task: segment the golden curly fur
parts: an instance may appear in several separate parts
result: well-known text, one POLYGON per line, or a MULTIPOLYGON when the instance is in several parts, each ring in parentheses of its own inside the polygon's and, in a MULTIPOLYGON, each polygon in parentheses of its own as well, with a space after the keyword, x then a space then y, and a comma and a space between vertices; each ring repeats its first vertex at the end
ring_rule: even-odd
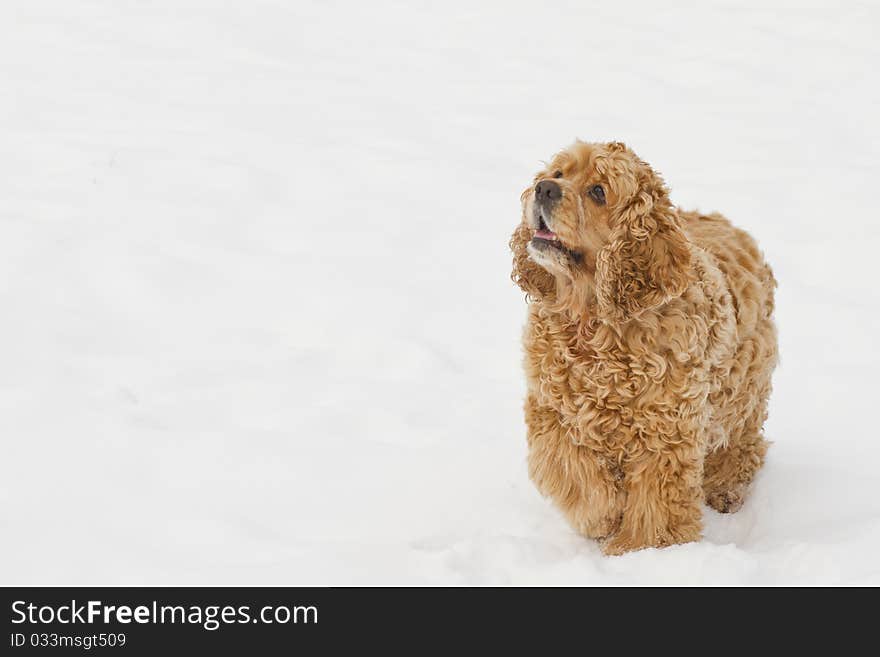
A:
POLYGON ((530 476, 541 492, 553 499, 576 530, 601 542, 607 554, 699 540, 701 533, 701 501, 724 513, 738 510, 748 485, 763 462, 767 447, 762 432, 778 352, 773 317, 775 279, 752 238, 717 214, 703 215, 674 208, 661 177, 622 143, 594 144, 579 142, 556 155, 522 195, 523 217, 510 242, 513 253, 513 280, 528 294, 528 319, 524 339, 528 391, 525 404, 530 476))

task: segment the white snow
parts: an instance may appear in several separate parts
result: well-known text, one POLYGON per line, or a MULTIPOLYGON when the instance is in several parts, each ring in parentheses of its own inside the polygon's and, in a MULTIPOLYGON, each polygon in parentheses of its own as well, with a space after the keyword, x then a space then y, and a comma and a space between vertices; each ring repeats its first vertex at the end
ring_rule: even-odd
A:
POLYGON ((880 583, 880 522, 877 352, 880 142, 876 3, 664 2, 641 6, 578 2, 89 2, 6 0, 0 6, 0 485, 0 584, 737 584, 880 583), (624 140, 665 175, 680 206, 721 211, 756 236, 777 273, 781 356, 766 433, 775 443, 743 511, 726 517, 707 509, 703 542, 609 559, 575 533, 527 481, 519 336, 526 312, 522 293, 509 281, 508 237, 519 218, 519 195, 543 160, 575 139, 624 140))

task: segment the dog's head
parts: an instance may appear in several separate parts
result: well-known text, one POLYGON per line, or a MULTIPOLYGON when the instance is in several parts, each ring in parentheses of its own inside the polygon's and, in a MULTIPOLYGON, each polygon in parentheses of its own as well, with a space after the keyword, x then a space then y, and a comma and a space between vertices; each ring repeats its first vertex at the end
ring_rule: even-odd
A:
POLYGON ((534 299, 551 299, 556 303, 582 312, 589 307, 606 321, 623 322, 682 294, 689 282, 691 274, 691 253, 689 241, 680 227, 663 181, 650 167, 622 143, 594 144, 579 142, 557 154, 522 194, 523 219, 510 241, 514 256, 513 279, 534 299))

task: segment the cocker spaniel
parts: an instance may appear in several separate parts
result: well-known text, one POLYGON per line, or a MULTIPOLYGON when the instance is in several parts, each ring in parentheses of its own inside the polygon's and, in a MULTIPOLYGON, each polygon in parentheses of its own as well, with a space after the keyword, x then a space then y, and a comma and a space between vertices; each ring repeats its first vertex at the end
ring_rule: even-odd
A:
POLYGON ((523 219, 512 236, 513 280, 528 294, 528 321, 524 332, 525 366, 528 383, 525 408, 530 476, 540 491, 554 501, 579 533, 600 540, 607 555, 692 541, 700 539, 702 502, 723 513, 739 510, 749 483, 763 463, 767 445, 762 432, 778 350, 773 316, 775 279, 752 238, 718 214, 705 215, 674 208, 661 177, 622 143, 577 143, 556 155, 522 195, 523 219))

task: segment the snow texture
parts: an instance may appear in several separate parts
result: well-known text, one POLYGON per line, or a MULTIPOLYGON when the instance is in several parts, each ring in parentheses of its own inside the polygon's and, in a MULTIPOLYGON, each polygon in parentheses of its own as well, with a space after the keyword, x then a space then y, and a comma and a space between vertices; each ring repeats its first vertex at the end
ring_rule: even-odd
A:
POLYGON ((0 582, 7 584, 880 584, 880 512, 877 411, 880 221, 875 201, 880 173, 878 4, 872 3, 667 2, 638 5, 578 2, 248 2, 4 0, 0 8, 0 430, 4 452, 0 464, 0 582), (775 443, 743 511, 726 517, 706 509, 703 542, 611 558, 572 531, 526 477, 520 333, 526 315, 523 295, 509 280, 508 238, 520 216, 519 196, 542 161, 575 139, 625 141, 666 176, 676 204, 725 214, 756 236, 777 274, 781 356, 766 434, 775 443))

